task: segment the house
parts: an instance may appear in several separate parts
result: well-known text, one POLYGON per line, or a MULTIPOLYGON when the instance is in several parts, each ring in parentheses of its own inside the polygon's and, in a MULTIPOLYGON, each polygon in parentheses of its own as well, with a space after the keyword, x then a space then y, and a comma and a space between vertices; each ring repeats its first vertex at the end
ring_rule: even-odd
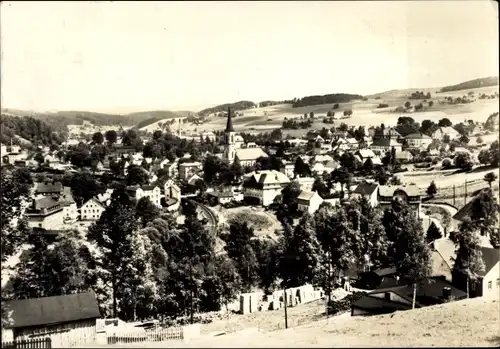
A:
POLYGON ((397 275, 396 277, 397 270, 393 266, 388 268, 383 268, 374 270, 364 271, 359 274, 358 286, 364 289, 373 289, 381 287, 383 285, 384 287, 390 285, 396 284, 397 275))
POLYGON ((96 340, 96 319, 101 317, 95 293, 91 292, 58 296, 6 301, 2 302, 2 306, 9 314, 9 320, 4 329, 12 332, 12 337, 17 341, 50 337, 52 348, 76 347, 93 344, 96 340))
POLYGON ((432 139, 441 140, 443 140, 445 135, 446 135, 452 140, 460 138, 460 133, 457 131, 452 127, 440 127, 435 131, 431 134, 432 139))
POLYGON ((373 135, 370 134, 375 142, 376 139, 392 139, 394 140, 402 138, 402 136, 395 128, 391 127, 387 128, 380 129, 382 128, 376 128, 373 133, 373 135))
POLYGON ((219 204, 226 204, 230 203, 233 199, 234 195, 232 191, 222 190, 224 191, 214 191, 207 194, 212 197, 212 200, 219 204))
POLYGON ((115 190, 111 188, 107 188, 105 192, 97 195, 97 199, 98 201, 106 206, 108 206, 110 203, 111 197, 114 191, 115 190))
POLYGON ((404 137, 406 141, 409 148, 425 148, 431 144, 432 142, 432 138, 424 134, 419 132, 415 132, 408 135, 404 137))
POLYGON ((201 177, 197 174, 194 174, 189 177, 188 177, 186 181, 188 185, 190 185, 195 186, 198 181, 202 181, 203 183, 203 178, 201 177))
POLYGON ((188 178, 202 170, 203 166, 200 162, 184 162, 179 164, 179 178, 186 181, 188 178))
POLYGON ((176 159, 176 160, 172 162, 168 162, 165 164, 164 164, 162 168, 166 171, 169 177, 169 178, 174 179, 179 177, 179 168, 178 159, 176 159))
POLYGON ((298 197, 298 210, 301 212, 306 212, 310 214, 314 214, 319 207, 323 202, 323 200, 320 195, 316 192, 302 190, 298 197))
POLYGON ((63 206, 56 198, 48 197, 43 197, 40 199, 36 199, 32 200, 32 204, 26 208, 25 215, 27 217, 29 228, 38 228, 48 230, 57 230, 62 227, 64 220, 64 213, 63 206))
POLYGON ((405 150, 405 151, 396 152, 395 156, 396 162, 400 163, 401 164, 407 163, 413 159, 413 155, 408 151, 405 150))
POLYGON ((69 187, 63 187, 63 193, 60 202, 63 207, 63 209, 64 219, 68 219, 72 220, 77 219, 79 214, 78 213, 77 205, 72 195, 71 188, 69 187))
POLYGON ((244 142, 243 138, 239 135, 235 133, 232 121, 232 116, 230 108, 228 108, 228 114, 226 128, 224 134, 224 145, 223 160, 231 165, 237 158, 243 167, 255 165, 257 159, 261 157, 269 157, 261 148, 256 147, 252 147, 242 148, 244 142))
POLYGON ((285 163, 283 163, 280 167, 280 172, 281 172, 287 176, 289 178, 293 178, 294 176, 294 164, 289 162, 285 163))
POLYGON ((312 191, 312 189, 315 179, 314 177, 297 177, 295 180, 299 183, 301 190, 310 191, 312 191))
POLYGON ((402 144, 397 141, 396 139, 392 138, 377 138, 379 139, 374 139, 371 145, 370 144, 370 149, 374 151, 383 152, 391 151, 392 148, 394 148, 396 152, 396 153, 402 151, 402 144))
POLYGON ((254 202, 264 206, 268 206, 273 203, 274 199, 280 194, 284 186, 290 183, 290 179, 282 173, 274 170, 267 170, 263 171, 255 171, 245 175, 243 182, 243 193, 244 199, 248 202, 254 202))
POLYGON ((158 186, 152 185, 145 185, 141 186, 130 186, 126 188, 131 194, 138 202, 141 198, 146 197, 150 198, 151 203, 155 204, 157 207, 161 208, 161 200, 162 196, 161 194, 161 190, 158 186))
MULTIPOLYGON (((478 279, 469 281, 469 293, 470 297, 481 297, 498 299, 500 292, 500 270, 499 266, 500 256, 500 251, 496 248, 480 246, 484 266, 484 270, 478 273, 478 279)), ((453 270, 452 274, 453 284, 457 287, 465 291, 467 290, 467 278, 460 270, 453 270)))
POLYGON ((419 132, 417 128, 412 125, 406 124, 401 124, 394 127, 394 130, 398 132, 402 138, 403 138, 409 135, 410 134, 417 132, 419 132))
POLYGON ((209 141, 214 142, 216 141, 216 135, 212 132, 202 132, 204 133, 200 133, 200 137, 205 141, 208 139, 209 141))
MULTIPOLYGON (((378 315, 392 313, 396 311, 407 310, 412 309, 414 287, 413 289, 413 284, 398 282, 398 284, 376 289, 363 296, 358 300, 352 303, 351 310, 351 316, 368 315, 378 315)), ((466 293, 455 287, 447 281, 441 278, 428 278, 418 285, 416 295, 415 308, 419 308, 434 305, 446 303, 455 300, 461 300, 467 297, 466 293)))
POLYGON ((181 197, 181 191, 180 187, 175 184, 173 180, 167 180, 164 185, 164 193, 165 199, 168 203, 169 200, 176 200, 180 203, 181 197))
POLYGON ((81 220, 88 221, 97 221, 105 210, 105 205, 96 198, 91 198, 82 205, 80 209, 80 214, 81 220))
POLYGON ((63 187, 61 183, 61 182, 50 183, 48 182, 39 182, 36 184, 35 195, 49 196, 53 197, 55 196, 59 197, 63 192, 63 187))
POLYGON ((358 185, 351 194, 351 197, 360 199, 361 198, 365 198, 369 202, 372 207, 376 207, 378 204, 378 189, 379 185, 376 183, 370 183, 366 182, 358 185))
POLYGON ((381 165, 382 165, 382 162, 379 156, 378 156, 370 149, 359 149, 354 155, 359 157, 361 163, 364 164, 370 158, 374 166, 381 165))
POLYGON ((421 191, 418 186, 414 185, 393 186, 389 185, 380 185, 378 191, 378 201, 383 210, 384 209, 391 206, 394 200, 398 200, 404 202, 410 206, 416 214, 419 219, 420 217, 420 211, 421 207, 422 197, 421 191))

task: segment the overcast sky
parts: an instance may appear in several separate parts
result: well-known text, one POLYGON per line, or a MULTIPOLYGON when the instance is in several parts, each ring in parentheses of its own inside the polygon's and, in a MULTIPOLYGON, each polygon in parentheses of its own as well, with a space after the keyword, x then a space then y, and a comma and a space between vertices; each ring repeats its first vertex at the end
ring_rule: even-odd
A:
POLYGON ((115 112, 161 109, 196 111, 204 107, 241 100, 279 100, 316 94, 345 93, 370 94, 392 89, 436 87, 498 74, 498 9, 496 1, 472 1, 300 2, 122 2, 107 3, 77 2, 37 2, 31 3, 1 2, 2 107, 38 110, 81 110, 115 112))

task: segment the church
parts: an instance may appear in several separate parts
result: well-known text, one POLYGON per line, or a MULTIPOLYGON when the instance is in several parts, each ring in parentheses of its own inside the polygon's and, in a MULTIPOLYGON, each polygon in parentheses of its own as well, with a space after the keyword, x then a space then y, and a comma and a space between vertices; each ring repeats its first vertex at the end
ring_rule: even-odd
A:
POLYGON ((239 135, 235 133, 232 120, 231 110, 229 107, 226 127, 224 137, 224 147, 223 160, 231 165, 237 158, 243 167, 255 165, 256 161, 259 157, 268 157, 268 155, 259 147, 254 143, 249 143, 245 144, 243 138, 239 135))

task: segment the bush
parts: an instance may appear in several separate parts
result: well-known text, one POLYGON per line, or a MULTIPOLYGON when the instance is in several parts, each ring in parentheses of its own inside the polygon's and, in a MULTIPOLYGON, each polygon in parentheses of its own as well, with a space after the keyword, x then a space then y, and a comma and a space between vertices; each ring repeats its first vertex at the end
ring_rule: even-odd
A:
POLYGON ((452 160, 448 158, 444 158, 446 159, 442 160, 442 168, 445 169, 451 169, 452 167, 452 160))

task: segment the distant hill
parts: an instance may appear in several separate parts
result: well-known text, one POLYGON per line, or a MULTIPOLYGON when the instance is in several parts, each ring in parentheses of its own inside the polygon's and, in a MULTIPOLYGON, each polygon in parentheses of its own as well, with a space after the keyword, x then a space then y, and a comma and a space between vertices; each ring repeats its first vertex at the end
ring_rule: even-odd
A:
POLYGON ((338 94, 334 94, 307 96, 302 98, 296 99, 292 106, 295 108, 300 107, 315 105, 327 104, 346 103, 350 102, 353 100, 359 100, 363 99, 363 96, 355 94, 336 93, 338 94))
POLYGON ((47 112, 41 112, 13 109, 2 109, 2 114, 19 117, 24 116, 29 116, 43 121, 51 125, 57 125, 65 127, 68 125, 75 124, 81 125, 85 120, 99 126, 108 125, 113 125, 134 126, 139 125, 139 128, 162 119, 169 119, 183 116, 174 112, 168 111, 149 111, 132 113, 123 115, 117 114, 100 113, 83 111, 69 111, 47 112))
POLYGON ((14 116, 11 114, 2 113, 0 125, 0 142, 4 144, 9 144, 12 139, 13 143, 20 145, 44 145, 49 146, 55 144, 59 145, 64 141, 67 135, 67 129, 64 125, 60 125, 54 122, 48 123, 31 116, 14 116))
POLYGON ((499 84, 499 78, 497 77, 487 77, 485 78, 481 78, 468 81, 464 82, 454 85, 444 87, 440 89, 440 92, 447 92, 463 90, 470 89, 478 88, 482 87, 495 86, 499 84))
POLYGON ((238 101, 240 102, 222 104, 211 108, 207 108, 200 111, 197 113, 201 116, 206 116, 210 114, 223 112, 227 112, 228 107, 229 107, 234 111, 244 110, 256 107, 257 106, 254 102, 248 101, 238 101))

